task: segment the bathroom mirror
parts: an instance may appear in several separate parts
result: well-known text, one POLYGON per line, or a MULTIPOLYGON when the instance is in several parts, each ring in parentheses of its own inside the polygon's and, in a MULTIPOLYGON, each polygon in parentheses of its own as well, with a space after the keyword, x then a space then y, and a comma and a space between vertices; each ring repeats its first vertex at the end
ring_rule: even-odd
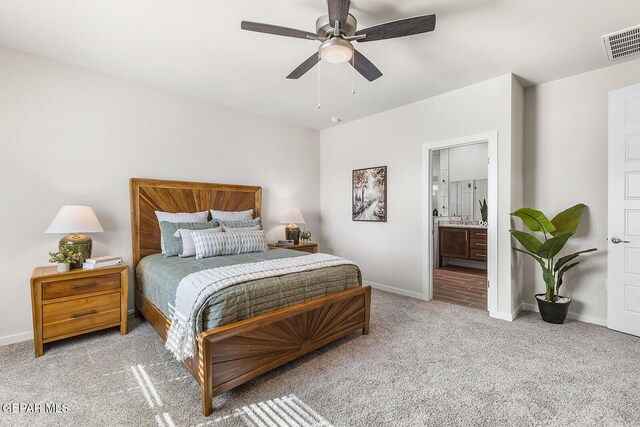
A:
POLYGON ((470 220, 477 221, 482 220, 480 202, 488 198, 488 185, 486 159, 488 155, 486 144, 477 144, 472 146, 438 150, 432 154, 432 192, 434 211, 434 216, 445 217, 466 217, 470 220))
POLYGON ((466 217, 473 220, 481 220, 480 201, 487 199, 488 185, 488 179, 478 179, 476 180, 467 180, 451 182, 449 185, 449 198, 448 196, 449 206, 448 210, 450 216, 466 217))

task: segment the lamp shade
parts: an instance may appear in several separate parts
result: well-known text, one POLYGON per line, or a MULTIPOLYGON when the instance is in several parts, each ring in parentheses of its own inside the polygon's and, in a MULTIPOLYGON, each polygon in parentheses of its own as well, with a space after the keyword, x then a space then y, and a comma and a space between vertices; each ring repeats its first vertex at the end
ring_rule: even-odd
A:
POLYGON ((63 206, 46 230, 45 233, 53 234, 58 233, 98 233, 104 231, 92 208, 88 206, 63 206))
POLYGON ((303 217, 299 208, 295 207, 288 207, 285 211, 281 217, 280 222, 282 224, 304 224, 305 222, 303 217))

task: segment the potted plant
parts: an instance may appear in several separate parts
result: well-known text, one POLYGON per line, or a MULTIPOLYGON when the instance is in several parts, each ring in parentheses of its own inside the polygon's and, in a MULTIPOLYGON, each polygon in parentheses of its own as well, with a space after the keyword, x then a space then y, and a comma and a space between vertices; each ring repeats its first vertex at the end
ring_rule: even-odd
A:
POLYGON ((488 207, 486 199, 484 199, 481 201, 479 200, 480 207, 481 219, 483 223, 487 223, 488 219, 488 207))
POLYGON ((303 242, 308 242, 311 238, 312 234, 310 230, 306 229, 305 229, 301 232, 300 236, 303 242))
POLYGON ((49 262, 53 263, 57 263, 57 268, 58 272, 66 272, 70 270, 70 265, 80 261, 81 259, 81 254, 70 249, 62 245, 58 252, 49 252, 50 259, 49 262))
POLYGON ((568 255, 560 256, 560 253, 568 241, 575 233, 579 225, 581 216, 587 205, 578 204, 558 214, 551 221, 540 211, 528 208, 521 208, 510 215, 520 218, 524 224, 532 233, 515 230, 509 230, 524 249, 514 248, 518 252, 529 255, 541 266, 546 289, 545 293, 535 295, 539 310, 544 321, 557 324, 563 324, 566 318, 571 299, 559 295, 565 273, 578 265, 577 258, 582 254, 596 251, 596 248, 582 250, 568 255), (541 240, 534 233, 542 234, 543 240, 541 240))

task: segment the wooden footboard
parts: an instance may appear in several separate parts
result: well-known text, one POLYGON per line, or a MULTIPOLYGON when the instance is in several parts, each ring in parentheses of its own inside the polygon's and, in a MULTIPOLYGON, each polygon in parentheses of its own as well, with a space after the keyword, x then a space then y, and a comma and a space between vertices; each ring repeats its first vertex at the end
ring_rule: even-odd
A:
MULTIPOLYGON (((363 334, 368 335, 371 291, 369 286, 350 289, 278 310, 201 333, 199 337, 198 360, 188 360, 183 363, 201 385, 203 415, 208 416, 213 412, 212 397, 232 389, 258 376, 356 331, 361 330, 363 334)), ((165 341, 170 321, 143 295, 136 290, 136 307, 154 327, 165 341)))

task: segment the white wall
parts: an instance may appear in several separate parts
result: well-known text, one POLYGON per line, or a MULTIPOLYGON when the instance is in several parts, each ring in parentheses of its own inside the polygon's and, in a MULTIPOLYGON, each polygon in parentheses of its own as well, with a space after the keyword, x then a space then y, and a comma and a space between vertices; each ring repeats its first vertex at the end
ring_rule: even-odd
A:
POLYGON ((488 179, 488 169, 487 165, 488 151, 488 144, 483 143, 481 144, 476 144, 460 147, 456 147, 449 149, 449 181, 451 182, 471 180, 488 179))
POLYGON ((3 271, 0 277, 0 345, 32 337, 29 279, 33 267, 48 263, 47 252, 56 248, 59 235, 44 235, 44 230, 63 204, 85 204, 93 207, 106 232, 94 235, 94 253, 123 255, 130 265, 131 255, 128 181, 129 177, 140 177, 259 185, 263 186, 263 218, 270 240, 282 238, 283 229, 276 223, 281 210, 290 205, 299 206, 315 238, 319 234, 319 135, 317 131, 286 124, 229 108, 0 47, 0 161, 2 244, 0 249, 3 271))
MULTIPOLYGON (((510 74, 481 83, 329 129, 321 131, 321 196, 322 228, 321 243, 324 249, 336 254, 348 257, 360 265, 365 281, 376 284, 380 287, 414 297, 423 297, 422 266, 426 259, 422 245, 422 144, 497 130, 501 176, 508 176, 512 166, 512 157, 521 153, 511 148, 512 140, 521 145, 522 138, 516 130, 512 131, 512 99, 514 91, 522 93, 522 88, 510 74), (351 220, 351 174, 354 169, 387 164, 388 170, 388 223, 355 222, 351 220)), ((512 204, 512 185, 506 182, 499 203, 499 257, 511 258, 511 244, 508 232, 510 218, 508 213, 517 206, 512 204)), ((512 275, 511 266, 503 265, 500 272, 501 291, 498 304, 503 317, 509 317, 520 302, 517 297, 519 284, 512 275)))
MULTIPOLYGON (((568 245, 568 250, 595 247, 601 250, 567 274, 563 293, 574 298, 570 308, 573 318, 606 325, 606 287, 607 208, 608 91, 640 82, 640 59, 544 84, 525 90, 525 205, 538 208, 550 216, 576 203, 584 203, 589 206, 574 241, 568 245)), ((527 260, 525 265, 524 296, 526 307, 532 310, 535 306, 534 293, 544 292, 544 284, 539 270, 527 260)))

